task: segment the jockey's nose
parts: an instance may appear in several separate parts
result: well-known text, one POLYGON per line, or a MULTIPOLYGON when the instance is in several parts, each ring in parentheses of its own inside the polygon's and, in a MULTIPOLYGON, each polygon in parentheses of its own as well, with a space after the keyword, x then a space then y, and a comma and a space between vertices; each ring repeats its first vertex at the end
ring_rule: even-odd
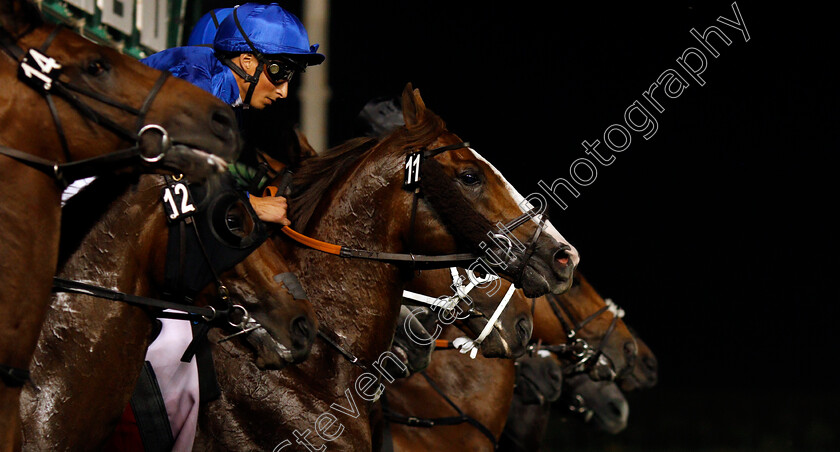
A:
POLYGON ((276 91, 278 95, 282 98, 286 98, 288 95, 288 82, 284 81, 284 82, 277 86, 276 87, 276 91))

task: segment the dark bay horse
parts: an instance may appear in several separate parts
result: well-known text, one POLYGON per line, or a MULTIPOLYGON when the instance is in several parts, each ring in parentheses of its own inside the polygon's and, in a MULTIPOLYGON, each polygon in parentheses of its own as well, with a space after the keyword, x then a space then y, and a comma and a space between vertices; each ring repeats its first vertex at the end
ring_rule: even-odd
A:
MULTIPOLYGON (((22 399, 24 450, 99 450, 123 412, 135 386, 153 330, 153 318, 146 308, 75 294, 57 294, 51 304, 34 357, 32 379, 41 390, 26 386, 22 399)), ((66 214, 86 218, 102 205, 109 207, 101 217, 93 217, 94 226, 63 232, 67 240, 78 236, 80 244, 69 243, 72 251, 60 269, 59 276, 90 282, 139 296, 160 298, 165 282, 165 265, 169 233, 161 200, 162 181, 160 176, 142 176, 137 184, 132 184, 124 178, 100 178, 69 201, 66 214)), ((279 284, 276 277, 288 272, 272 242, 266 241, 233 268, 219 275, 233 302, 242 305, 268 334, 255 338, 255 346, 247 345, 249 365, 261 364, 276 367, 305 359, 314 339, 317 325, 311 305, 286 283, 279 284)), ((214 233, 249 237, 255 226, 253 214, 242 212, 248 202, 241 199, 229 205, 217 203, 224 215, 214 227, 214 233)), ((214 284, 196 297, 196 305, 214 304, 220 309, 214 284)), ((186 266, 194 267, 202 262, 189 261, 186 266)))
MULTIPOLYGON (((308 236, 352 249, 325 246, 323 252, 297 246, 280 237, 275 242, 286 243, 293 270, 299 275, 319 318, 323 340, 317 341, 307 362, 280 371, 257 374, 237 361, 243 346, 234 343, 214 350, 223 396, 201 413, 196 447, 205 450, 276 450, 309 441, 315 448, 327 441, 332 450, 371 451, 372 437, 369 417, 372 405, 390 378, 378 374, 384 360, 393 359, 388 355, 401 302, 400 292, 411 273, 411 262, 429 255, 482 251, 482 245, 501 253, 502 249, 485 238, 497 222, 505 223, 523 215, 522 201, 494 168, 447 129, 441 119, 426 108, 418 92, 409 85, 404 89, 402 106, 406 124, 382 139, 354 139, 322 156, 306 159, 294 176, 298 195, 292 198, 294 227, 308 236), (427 157, 422 161, 420 184, 422 195, 413 210, 415 191, 402 189, 416 150, 423 150, 427 157), (410 252, 401 263, 339 258, 332 253, 375 256, 410 252)), ((531 260, 517 250, 501 275, 519 280, 523 290, 535 296, 547 292, 563 292, 570 284, 578 253, 546 222, 544 231, 533 243, 531 260)), ((539 228, 537 221, 525 221, 509 234, 528 244, 539 228)))
POLYGON ((48 303, 51 279, 55 271, 61 217, 59 200, 63 185, 73 179, 122 167, 172 169, 197 177, 218 171, 239 152, 239 138, 232 109, 201 89, 152 69, 130 57, 94 43, 69 30, 45 24, 35 6, 23 0, 1 0, 0 9, 0 181, 0 285, 4 288, 0 303, 0 427, 0 450, 14 449, 19 440, 18 401, 48 303), (137 136, 140 128, 153 123, 168 131, 169 142, 181 144, 167 148, 158 128, 137 136), (29 49, 41 50, 37 57, 28 56, 26 71, 19 62, 29 49), (123 153, 113 154, 120 149, 141 151, 141 155, 123 153), (108 160, 88 161, 108 154, 108 160), (36 83, 32 88, 25 80, 36 83))

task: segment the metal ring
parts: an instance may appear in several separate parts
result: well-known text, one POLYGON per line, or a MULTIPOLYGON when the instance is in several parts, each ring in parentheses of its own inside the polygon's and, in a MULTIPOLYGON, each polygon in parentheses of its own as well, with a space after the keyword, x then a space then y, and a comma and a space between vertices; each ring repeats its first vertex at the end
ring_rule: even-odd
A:
POLYGON ((213 306, 206 306, 212 311, 212 315, 209 319, 207 316, 202 315, 202 317, 204 320, 209 322, 215 319, 217 314, 217 312, 213 306))
POLYGON ((166 152, 171 146, 170 138, 168 133, 162 126, 155 124, 148 124, 141 128, 138 133, 138 137, 142 137, 145 132, 149 130, 157 130, 162 133, 161 142, 161 151, 156 157, 147 157, 141 154, 140 157, 148 163, 154 163, 160 161, 164 157, 166 152))
POLYGON ((230 298, 229 291, 225 285, 219 285, 218 290, 219 295, 221 300, 226 301, 230 298))
POLYGON ((493 236, 495 238, 499 238, 505 240, 507 243, 507 249, 505 252, 506 255, 511 255, 512 249, 513 249, 513 245, 511 239, 505 235, 504 234, 494 233, 493 236))
POLYGON ((179 174, 177 175, 172 175, 171 178, 175 181, 179 181, 183 179, 183 174, 179 174))
POLYGON ((243 330, 247 328, 247 324, 250 317, 248 312, 243 306, 239 305, 231 305, 228 315, 228 324, 234 327, 237 327, 243 330), (243 315, 240 323, 234 323, 230 320, 230 316, 232 312, 237 309, 242 311, 243 315))

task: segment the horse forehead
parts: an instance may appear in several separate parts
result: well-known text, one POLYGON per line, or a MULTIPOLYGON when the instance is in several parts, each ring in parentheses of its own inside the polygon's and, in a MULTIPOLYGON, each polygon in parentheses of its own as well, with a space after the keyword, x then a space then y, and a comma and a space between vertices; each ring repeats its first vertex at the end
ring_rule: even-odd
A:
MULTIPOLYGON (((482 156, 473 148, 469 148, 476 159, 486 165, 502 182, 507 191, 523 213, 535 207, 526 199, 508 182, 504 176, 495 166, 482 156)), ((544 227, 544 231, 559 243, 570 244, 557 230, 550 221, 546 221, 544 227)), ((539 223, 536 217, 532 217, 531 221, 538 225, 539 223)))

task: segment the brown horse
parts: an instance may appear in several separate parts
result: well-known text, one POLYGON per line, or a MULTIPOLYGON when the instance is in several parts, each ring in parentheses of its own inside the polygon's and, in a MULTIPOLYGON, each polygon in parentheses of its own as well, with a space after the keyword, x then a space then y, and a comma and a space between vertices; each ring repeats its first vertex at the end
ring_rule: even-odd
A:
MULTIPOLYGON (((432 361, 426 372, 438 387, 439 392, 421 374, 396 382, 387 395, 387 408, 397 415, 428 419, 452 417, 458 414, 440 395, 445 394, 463 412, 480 424, 498 441, 507 423, 514 422, 522 423, 525 415, 532 415, 523 427, 530 432, 537 425, 545 426, 552 397, 548 392, 558 392, 563 380, 559 369, 547 368, 542 376, 546 387, 556 387, 557 391, 544 391, 542 403, 518 411, 509 420, 509 412, 514 394, 513 381, 514 361, 489 359, 472 361, 453 351, 439 351, 434 353, 432 361)), ((602 313, 586 322, 577 333, 579 337, 592 343, 593 348, 600 348, 609 361, 609 375, 626 375, 631 373, 633 357, 626 357, 626 350, 634 348, 625 346, 633 337, 620 318, 611 329, 612 318, 605 308, 607 303, 579 272, 575 272, 575 281, 569 291, 555 298, 563 307, 558 309, 567 324, 578 324, 595 313, 602 313), (613 330, 604 345, 600 343, 609 329, 613 330), (567 312, 572 314, 570 321, 567 312)), ((431 428, 413 427, 392 422, 390 426, 394 449, 400 451, 445 450, 493 450, 493 443, 483 429, 467 422, 449 426, 439 425, 431 428)), ((533 338, 548 344, 566 344, 567 332, 546 299, 548 296, 535 299, 533 338)), ((463 334, 451 327, 443 332, 448 339, 463 334)), ((470 296, 477 305, 485 294, 479 292, 470 296)), ((564 362, 563 367, 572 372, 575 362, 564 362)), ((517 290, 513 299, 525 296, 517 290)), ((502 291, 508 286, 503 282, 502 291)))
MULTIPOLYGON (((164 78, 162 73, 112 49, 97 45, 68 30, 44 24, 36 7, 23 0, 1 0, 0 5, 0 147, 0 243, 0 284, 4 289, 0 304, 3 313, 0 330, 0 450, 14 449, 19 442, 18 401, 48 303, 51 278, 55 272, 61 215, 59 202, 63 184, 75 178, 123 166, 142 167, 145 161, 135 154, 131 159, 78 163, 134 145, 138 129, 147 124, 157 124, 169 132, 171 141, 183 144, 169 149, 153 167, 172 168, 199 177, 223 168, 225 160, 233 160, 239 148, 239 139, 231 109, 209 94, 174 77, 164 78), (37 74, 50 81, 49 100, 19 77, 19 61, 28 49, 40 49, 45 58, 35 61, 29 57, 30 80, 41 80, 37 74), (48 69, 33 71, 39 62, 48 69)), ((136 147, 148 161, 157 160, 164 144, 158 130, 143 134, 140 146, 136 147)))
MULTIPOLYGON (((51 305, 34 358, 32 379, 40 390, 27 386, 22 397, 22 411, 24 419, 24 450, 98 450, 122 414, 136 383, 153 330, 153 317, 148 309, 75 294, 58 294, 51 305)), ((67 214, 85 217, 101 205, 109 205, 108 210, 88 232, 76 231, 84 237, 60 270, 60 276, 92 282, 102 286, 145 297, 160 297, 164 286, 169 231, 161 203, 161 181, 159 176, 143 176, 138 184, 127 187, 125 179, 100 178, 69 201, 67 214), (109 203, 113 193, 118 193, 117 199, 109 203)), ((317 326, 311 306, 286 282, 278 284, 275 277, 288 272, 271 241, 266 241, 236 266, 220 275, 221 282, 227 287, 232 301, 243 306, 269 334, 256 338, 257 357, 251 356, 249 362, 280 365, 305 359, 312 344, 317 326)), ((215 230, 248 238, 256 225, 243 197, 226 210, 215 230)), ((196 305, 204 305, 217 293, 212 284, 196 298, 196 305)), ((187 267, 194 267, 202 263, 189 261, 187 267)), ((65 230, 65 237, 70 238, 74 233, 65 230)))
MULTIPOLYGON (((311 237, 352 247, 324 252, 298 247, 279 237, 276 241, 287 245, 295 273, 299 274, 319 317, 323 341, 317 341, 308 360, 297 366, 259 375, 237 361, 242 352, 238 343, 216 348, 215 355, 223 396, 201 413, 196 445, 203 450, 271 450, 293 444, 329 442, 330 449, 360 451, 371 450, 370 408, 391 376, 376 376, 384 361, 393 358, 387 353, 394 335, 404 282, 412 275, 411 262, 425 263, 425 256, 482 250, 482 245, 497 252, 505 251, 496 244, 488 244, 487 233, 496 230, 494 224, 522 217, 521 197, 517 198, 495 169, 447 129, 441 119, 426 108, 418 92, 408 85, 403 94, 403 111, 406 125, 381 140, 357 138, 325 155, 305 160, 294 178, 300 194, 292 199, 294 227, 311 237), (415 190, 403 190, 409 168, 416 169, 413 150, 422 150, 426 156, 419 171, 421 197, 414 198, 415 190), (387 262, 339 258, 328 253, 387 258, 387 262)), ((561 292, 569 287, 577 254, 547 222, 544 231, 532 242, 531 259, 517 249, 500 274, 520 280, 524 291, 536 295, 550 291, 561 292)), ((530 243, 540 227, 535 221, 525 221, 510 234, 523 243, 530 243)))
POLYGON ((654 354, 648 345, 642 340, 634 329, 630 328, 631 333, 634 335, 638 351, 637 360, 634 370, 619 381, 622 390, 626 392, 638 389, 649 389, 656 385, 658 378, 658 363, 654 354))
POLYGON ((621 317, 623 310, 601 297, 580 272, 576 272, 574 282, 569 292, 559 295, 546 295, 535 300, 534 327, 533 339, 542 341, 543 345, 568 346, 567 353, 579 355, 566 372, 586 370, 596 379, 621 379, 632 372, 637 359, 638 350, 635 338, 621 317), (575 336, 570 339, 569 334, 573 332, 575 336), (580 369, 570 369, 576 366, 580 369))
MULTIPOLYGON (((485 357, 514 359, 524 354, 531 337, 532 328, 531 301, 518 292, 514 294, 492 326, 492 331, 480 345, 480 350, 485 357)), ((472 339, 478 337, 482 332, 498 307, 509 284, 504 283, 497 288, 489 287, 482 289, 475 288, 466 294, 471 304, 467 306, 465 301, 460 301, 459 310, 468 314, 455 321, 472 339), (488 292, 495 295, 494 289, 500 293, 496 296, 488 296, 488 292)), ((453 270, 465 280, 462 286, 471 282, 462 269, 453 268, 421 272, 405 286, 405 290, 435 298, 454 295, 453 270)), ((422 320, 428 332, 433 336, 452 320, 440 312, 440 308, 436 308, 436 314, 431 317, 432 322, 428 321, 429 316, 422 320)), ((416 303, 407 298, 403 301, 407 304, 416 303)))

